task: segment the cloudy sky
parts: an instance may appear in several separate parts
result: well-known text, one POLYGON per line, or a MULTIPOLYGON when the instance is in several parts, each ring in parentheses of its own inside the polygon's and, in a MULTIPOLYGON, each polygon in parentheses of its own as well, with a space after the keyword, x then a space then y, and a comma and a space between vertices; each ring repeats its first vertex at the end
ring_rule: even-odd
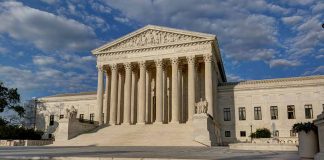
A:
POLYGON ((95 66, 95 59, 89 51, 104 43, 113 40, 148 24, 153 24, 214 34, 218 38, 228 80, 233 81, 315 75, 324 75, 324 30, 321 25, 324 21, 324 2, 320 0, 281 0, 276 2, 265 0, 131 0, 125 1, 113 0, 26 0, 22 1, 0 1, 0 80, 8 86, 18 88, 24 99, 68 92, 95 91, 96 87, 97 72, 95 66))

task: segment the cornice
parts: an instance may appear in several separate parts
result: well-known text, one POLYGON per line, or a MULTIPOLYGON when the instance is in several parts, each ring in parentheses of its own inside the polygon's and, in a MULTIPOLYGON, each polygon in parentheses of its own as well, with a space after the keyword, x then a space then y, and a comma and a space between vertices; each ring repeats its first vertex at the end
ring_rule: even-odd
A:
POLYGON ((238 82, 232 82, 220 83, 218 86, 218 90, 245 90, 264 89, 285 88, 292 87, 296 87, 315 86, 324 85, 324 76, 320 75, 321 76, 316 76, 298 77, 284 78, 272 79, 258 80, 254 80, 238 82))

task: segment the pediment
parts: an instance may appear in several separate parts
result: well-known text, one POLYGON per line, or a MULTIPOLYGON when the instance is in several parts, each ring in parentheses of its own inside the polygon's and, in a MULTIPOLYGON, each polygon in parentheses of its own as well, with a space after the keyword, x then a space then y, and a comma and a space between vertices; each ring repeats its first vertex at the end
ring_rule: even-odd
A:
POLYGON ((142 48, 148 48, 157 46, 161 46, 184 43, 215 39, 215 35, 201 33, 182 30, 175 29, 164 27, 148 25, 148 26, 142 28, 138 30, 116 40, 112 42, 106 44, 92 51, 93 54, 99 54, 105 52, 110 52, 128 50, 142 48))

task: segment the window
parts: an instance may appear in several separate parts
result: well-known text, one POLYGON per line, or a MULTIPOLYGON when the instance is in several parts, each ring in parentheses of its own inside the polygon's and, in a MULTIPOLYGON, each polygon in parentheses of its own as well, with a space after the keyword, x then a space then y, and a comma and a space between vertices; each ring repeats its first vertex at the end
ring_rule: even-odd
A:
POLYGON ((290 137, 296 137, 296 133, 292 130, 290 130, 290 137))
POLYGON ((81 123, 84 119, 84 114, 80 114, 79 117, 79 121, 81 121, 81 123))
POLYGON ((52 139, 53 135, 52 134, 48 134, 48 139, 52 139))
POLYGON ((271 106, 270 109, 271 119, 274 120, 278 119, 278 107, 276 106, 271 106))
POLYGON ((305 107, 305 118, 308 119, 312 119, 313 117, 313 112, 312 105, 310 104, 306 104, 305 107))
POLYGON ((257 120, 262 120, 262 118, 261 107, 254 107, 254 119, 257 120))
POLYGON ((240 131, 240 137, 246 137, 246 131, 240 131))
POLYGON ((246 120, 246 114, 245 107, 239 107, 239 120, 246 120))
POLYGON ((230 108, 224 108, 224 121, 230 121, 231 119, 231 117, 230 108))
POLYGON ((295 119, 295 106, 293 105, 288 105, 287 108, 288 119, 295 119))
POLYGON ((94 123, 94 114, 92 112, 90 115, 90 123, 94 123))
POLYGON ((50 115, 50 120, 49 124, 50 126, 54 125, 54 115, 50 115))
POLYGON ((60 115, 59 118, 59 119, 63 119, 64 117, 64 115, 60 115))
POLYGON ((275 136, 273 137, 279 137, 279 132, 280 131, 276 130, 273 135, 275 136))
POLYGON ((231 137, 231 132, 229 131, 225 131, 225 137, 231 137))

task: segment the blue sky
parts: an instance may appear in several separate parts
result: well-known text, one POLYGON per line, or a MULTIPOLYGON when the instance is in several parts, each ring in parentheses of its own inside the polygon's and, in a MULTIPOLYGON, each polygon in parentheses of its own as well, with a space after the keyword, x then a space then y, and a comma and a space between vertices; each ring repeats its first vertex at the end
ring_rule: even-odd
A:
POLYGON ((152 24, 215 34, 219 42, 228 80, 234 81, 315 75, 324 75, 324 30, 321 26, 324 21, 324 2, 320 0, 282 0, 278 1, 258 0, 161 0, 130 0, 126 1, 114 0, 26 0, 22 1, 0 1, 0 80, 8 86, 18 88, 24 100, 33 97, 40 97, 60 93, 90 91, 96 91, 97 75, 95 57, 91 55, 90 51, 108 41, 113 40, 148 24, 152 24))

